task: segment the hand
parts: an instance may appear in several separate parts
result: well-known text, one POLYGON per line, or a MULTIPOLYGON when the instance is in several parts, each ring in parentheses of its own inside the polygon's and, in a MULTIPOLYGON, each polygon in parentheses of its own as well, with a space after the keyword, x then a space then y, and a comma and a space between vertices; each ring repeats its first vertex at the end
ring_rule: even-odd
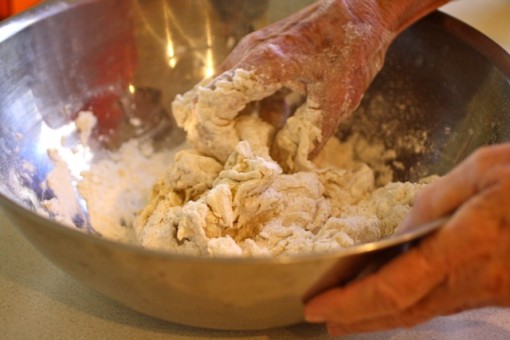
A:
POLYGON ((288 112, 280 108, 269 114, 269 122, 284 126, 278 132, 271 145, 271 154, 287 172, 305 170, 312 164, 307 160, 314 157, 335 131, 340 120, 351 113, 359 104, 365 91, 383 64, 384 56, 391 42, 402 30, 447 0, 319 0, 298 13, 243 38, 219 69, 216 78, 201 84, 202 88, 212 90, 220 89, 213 94, 216 113, 212 115, 207 108, 201 113, 202 108, 210 103, 211 97, 203 92, 205 98, 200 98, 200 89, 196 89, 189 94, 184 101, 177 101, 173 110, 178 124, 188 132, 188 140, 201 152, 224 162, 241 136, 232 120, 251 101, 259 101, 283 88, 289 89, 306 96, 305 104, 286 121, 288 112), (249 70, 252 75, 250 86, 259 90, 247 89, 245 84, 235 84, 235 70, 249 70))
MULTIPOLYGON (((220 68, 221 72, 238 68, 254 71, 261 82, 273 84, 278 83, 307 96, 307 104, 323 111, 319 121, 312 121, 313 124, 318 124, 322 133, 322 138, 314 140, 309 151, 313 153, 321 147, 334 132, 340 119, 354 110, 358 105, 364 92, 376 74, 382 66, 385 53, 394 36, 385 26, 376 15, 361 16, 353 9, 350 1, 319 1, 290 17, 246 36, 237 46, 220 68)), ((366 11, 373 10, 367 6, 366 11)))
MULTIPOLYGON (((363 16, 358 13, 359 1, 320 0, 294 15, 247 36, 241 41, 219 69, 220 74, 203 87, 215 89, 218 83, 232 80, 235 70, 242 69, 254 72, 254 82, 271 88, 273 93, 282 88, 287 88, 307 96, 305 107, 319 114, 303 115, 300 127, 288 127, 288 124, 281 130, 273 144, 273 154, 285 163, 296 157, 297 149, 304 150, 304 158, 308 158, 309 153, 315 154, 334 132, 340 119, 354 110, 359 103, 364 92, 382 65, 387 48, 396 34, 386 28, 381 17, 371 12, 377 10, 368 5, 363 8, 363 16), (300 129, 306 133, 315 128, 319 132, 314 134, 306 141, 292 140, 296 147, 292 150, 278 150, 289 129, 300 129)), ((225 133, 213 141, 211 140, 210 125, 215 123, 215 118, 207 118, 189 133, 197 144, 206 138, 210 141, 209 145, 215 145, 214 156, 221 160, 225 157, 225 152, 220 154, 218 145, 226 143, 225 133)), ((237 112, 225 114, 223 107, 217 125, 226 126, 225 117, 235 117, 249 101, 261 100, 247 90, 245 95, 225 109, 237 108, 237 112)), ((224 103, 233 98, 232 92, 217 93, 225 97, 224 103)), ((191 108, 185 116, 198 116, 191 108)), ((199 108, 199 99, 189 100, 199 108)), ((176 117, 178 122, 184 122, 185 118, 176 117)))
POLYGON ((437 232, 406 253, 396 258, 375 273, 341 288, 332 289, 314 298, 306 304, 305 315, 310 322, 325 322, 331 335, 380 330, 412 326, 438 316, 489 305, 510 306, 510 211, 507 204, 510 193, 510 143, 481 148, 449 173, 432 184, 419 194, 409 215, 403 223, 402 227, 417 225, 445 215, 452 214, 451 220, 437 232))

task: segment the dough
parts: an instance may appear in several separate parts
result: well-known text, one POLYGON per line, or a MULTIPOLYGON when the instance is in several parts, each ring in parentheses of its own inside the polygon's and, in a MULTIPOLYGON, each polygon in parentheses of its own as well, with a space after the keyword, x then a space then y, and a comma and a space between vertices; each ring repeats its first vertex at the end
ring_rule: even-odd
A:
MULTIPOLYGON (((134 228, 137 241, 141 246, 200 256, 276 256, 329 251, 377 240, 392 234, 400 221, 410 208, 417 191, 423 188, 432 178, 419 183, 376 183, 376 170, 356 159, 353 153, 355 137, 343 144, 335 139, 330 140, 315 164, 307 159, 311 141, 317 137, 317 128, 311 123, 321 113, 304 103, 289 121, 287 131, 279 145, 285 147, 289 156, 283 168, 268 155, 275 130, 247 106, 250 100, 258 100, 274 92, 278 87, 263 87, 250 72, 239 70, 231 76, 224 76, 213 84, 200 84, 174 101, 173 112, 178 124, 186 130, 189 142, 194 148, 178 152, 172 167, 154 187, 150 202, 135 219, 134 228), (339 158, 330 156, 341 153, 339 158)), ((378 152, 388 159, 388 152, 378 152)))

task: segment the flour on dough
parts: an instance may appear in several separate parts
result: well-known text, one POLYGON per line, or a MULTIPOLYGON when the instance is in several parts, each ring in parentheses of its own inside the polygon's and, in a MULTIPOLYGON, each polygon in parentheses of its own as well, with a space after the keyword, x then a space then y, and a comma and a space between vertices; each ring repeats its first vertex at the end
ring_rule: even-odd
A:
POLYGON ((248 71, 238 70, 233 74, 221 77, 212 84, 200 84, 174 101, 173 112, 179 125, 186 130, 189 142, 194 148, 180 151, 169 171, 154 186, 150 201, 134 221, 135 240, 144 247, 200 256, 276 256, 329 251, 377 240, 392 234, 399 223, 410 208, 417 191, 421 190, 432 178, 419 183, 405 183, 391 182, 391 174, 385 162, 395 156, 394 152, 386 152, 382 146, 364 147, 365 152, 380 160, 377 169, 360 160, 352 151, 362 142, 350 140, 342 144, 332 138, 314 164, 306 158, 319 132, 316 123, 322 113, 305 102, 288 122, 288 128, 279 143, 289 156, 284 161, 283 167, 270 157, 269 152, 275 133, 273 127, 247 108, 250 101, 260 99, 275 92, 280 86, 268 87, 263 85, 248 71))

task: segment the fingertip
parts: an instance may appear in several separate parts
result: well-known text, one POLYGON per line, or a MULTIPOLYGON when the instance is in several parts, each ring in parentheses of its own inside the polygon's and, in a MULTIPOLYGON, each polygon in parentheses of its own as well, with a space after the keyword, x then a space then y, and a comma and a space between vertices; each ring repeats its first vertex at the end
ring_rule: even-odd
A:
POLYGON ((408 230, 410 230, 420 225, 436 218, 443 215, 436 216, 437 212, 430 207, 430 203, 432 195, 430 193, 433 191, 430 186, 423 189, 415 198, 412 206, 410 210, 397 227, 395 231, 397 233, 402 233, 408 230))

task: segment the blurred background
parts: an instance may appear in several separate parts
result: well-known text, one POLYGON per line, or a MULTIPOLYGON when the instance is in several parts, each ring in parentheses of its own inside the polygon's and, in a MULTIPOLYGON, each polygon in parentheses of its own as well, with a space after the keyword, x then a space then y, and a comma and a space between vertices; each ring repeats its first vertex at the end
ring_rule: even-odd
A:
POLYGON ((16 14, 29 8, 30 7, 36 5, 44 0, 0 0, 0 21, 12 15, 16 14))

